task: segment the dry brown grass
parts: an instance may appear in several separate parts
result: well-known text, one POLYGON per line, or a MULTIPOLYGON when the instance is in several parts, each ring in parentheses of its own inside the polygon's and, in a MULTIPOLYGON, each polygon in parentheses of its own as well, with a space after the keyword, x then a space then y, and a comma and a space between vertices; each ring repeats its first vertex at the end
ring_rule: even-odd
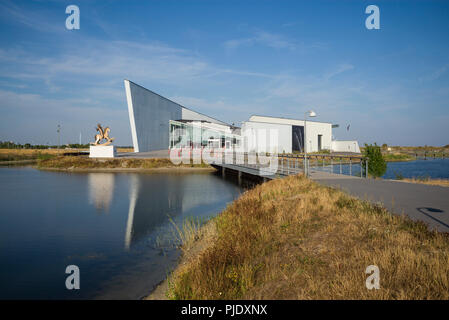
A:
POLYGON ((57 169, 132 169, 130 168, 139 169, 170 168, 177 167, 205 168, 210 167, 204 163, 196 165, 191 164, 189 165, 175 165, 168 159, 153 158, 151 159, 128 159, 124 158, 104 159, 95 159, 79 156, 62 156, 38 161, 38 168, 57 169))
POLYGON ((447 234, 428 231, 426 225, 412 221, 407 218, 393 215, 383 209, 355 199, 340 191, 319 185, 300 176, 292 176, 260 185, 245 193, 212 221, 215 225, 214 237, 208 237, 209 245, 186 264, 180 266, 169 280, 168 297, 174 299, 449 299, 449 238, 447 234), (375 264, 380 268, 380 290, 368 290, 365 285, 365 267, 375 264))
POLYGON ((0 161, 10 161, 31 160, 41 158, 47 158, 62 154, 65 151, 61 149, 0 149, 0 161))
POLYGON ((411 183, 417 183, 430 185, 434 185, 446 187, 449 187, 449 179, 440 179, 422 178, 424 179, 416 178, 404 178, 399 180, 400 181, 411 183))
MULTIPOLYGON (((88 152, 90 150, 88 149, 0 149, 0 155, 6 155, 10 154, 15 155, 34 155, 39 153, 43 153, 55 155, 61 155, 65 153, 77 152, 82 151, 88 152)), ((117 148, 118 153, 119 152, 133 152, 133 148, 117 148)))
POLYGON ((61 154, 65 152, 65 150, 63 149, 0 149, 0 154, 4 155, 11 154, 12 154, 33 155, 39 153, 57 154, 61 154))

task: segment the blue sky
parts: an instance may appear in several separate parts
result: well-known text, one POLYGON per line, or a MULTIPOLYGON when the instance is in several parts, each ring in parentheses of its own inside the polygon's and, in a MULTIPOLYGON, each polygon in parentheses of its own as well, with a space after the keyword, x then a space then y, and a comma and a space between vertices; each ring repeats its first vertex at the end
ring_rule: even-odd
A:
POLYGON ((195 110, 237 125, 253 114, 301 118, 306 110, 313 109, 319 114, 315 120, 341 124, 333 133, 337 139, 356 139, 361 143, 385 143, 393 145, 449 145, 449 1, 162 1, 103 1, 0 1, 0 140, 55 144, 57 140, 56 125, 62 124, 62 143, 77 143, 81 131, 83 144, 93 140, 95 123, 109 125, 118 145, 132 145, 123 79, 128 79, 195 110), (81 11, 80 30, 65 29, 65 7, 71 4, 77 5, 81 11), (380 30, 365 29, 365 7, 375 3, 380 9, 380 30))

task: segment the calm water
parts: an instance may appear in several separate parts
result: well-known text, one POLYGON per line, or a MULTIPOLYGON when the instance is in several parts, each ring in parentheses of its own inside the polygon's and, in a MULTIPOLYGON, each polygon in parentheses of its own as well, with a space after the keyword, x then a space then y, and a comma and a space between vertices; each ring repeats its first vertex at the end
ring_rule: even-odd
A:
MULTIPOLYGON (((427 160, 420 160, 404 162, 387 162, 387 170, 383 178, 388 179, 396 179, 397 175, 401 175, 405 178, 422 177, 438 178, 449 179, 449 159, 431 159, 427 160)), ((329 165, 323 168, 320 164, 317 170, 322 170, 327 172, 340 173, 340 168, 339 164, 334 164, 332 169, 329 165)), ((360 176, 360 164, 352 164, 352 175, 356 175, 360 176)), ((342 174, 349 174, 350 170, 349 165, 342 165, 342 174)), ((316 168, 315 162, 310 163, 316 168)))
POLYGON ((405 178, 421 177, 440 178, 449 179, 449 159, 432 159, 428 160, 421 160, 406 162, 391 162, 387 164, 387 173, 382 177, 389 179, 395 179, 397 175, 401 174, 405 178))
POLYGON ((0 168, 0 197, 1 203, 0 226, 0 299, 32 298, 37 299, 108 298, 137 299, 149 293, 155 285, 164 279, 167 273, 175 264, 179 255, 173 240, 174 229, 169 217, 179 225, 189 217, 207 218, 216 214, 240 194, 241 190, 237 185, 213 174, 183 174, 81 173, 44 172, 29 168, 0 168), (80 290, 66 290, 65 285, 65 267, 73 264, 80 268, 80 290))

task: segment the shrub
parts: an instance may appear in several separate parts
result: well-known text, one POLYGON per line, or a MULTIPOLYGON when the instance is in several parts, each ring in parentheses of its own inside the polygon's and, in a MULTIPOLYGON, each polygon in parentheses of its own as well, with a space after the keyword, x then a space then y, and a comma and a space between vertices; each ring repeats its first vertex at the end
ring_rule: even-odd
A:
MULTIPOLYGON (((364 152, 364 156, 369 158, 368 165, 368 174, 374 177, 379 177, 384 175, 387 169, 387 165, 385 160, 381 152, 381 148, 375 143, 374 145, 365 144, 364 152)), ((367 163, 363 162, 363 166, 365 170, 366 164, 367 163)))
POLYGON ((395 173, 395 179, 398 180, 403 180, 404 178, 403 174, 399 172, 400 173, 395 172, 394 175, 395 173))

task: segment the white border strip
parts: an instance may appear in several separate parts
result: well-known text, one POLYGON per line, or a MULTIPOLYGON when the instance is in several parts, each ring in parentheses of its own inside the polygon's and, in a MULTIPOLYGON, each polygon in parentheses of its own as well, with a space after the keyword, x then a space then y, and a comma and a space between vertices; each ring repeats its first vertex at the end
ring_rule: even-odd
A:
POLYGON ((135 152, 139 152, 139 148, 137 136, 135 120, 133 107, 131 93, 130 85, 130 81, 125 79, 124 82, 125 88, 128 107, 130 123, 132 136, 134 151, 135 152))

